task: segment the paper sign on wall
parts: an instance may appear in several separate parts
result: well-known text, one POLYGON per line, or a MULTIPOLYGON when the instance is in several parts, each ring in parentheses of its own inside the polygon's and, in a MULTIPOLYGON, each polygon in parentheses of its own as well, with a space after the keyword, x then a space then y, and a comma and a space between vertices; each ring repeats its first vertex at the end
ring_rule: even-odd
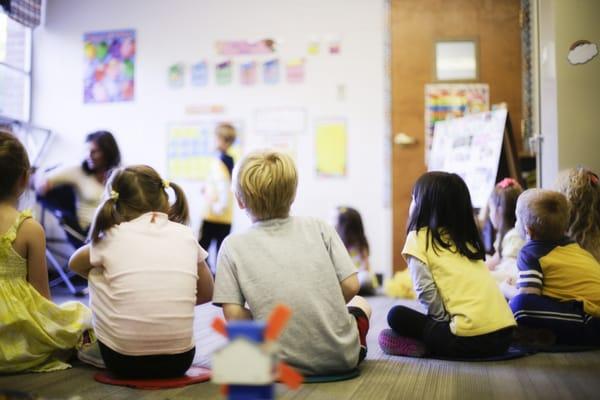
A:
POLYGON ((263 77, 264 83, 269 84, 277 84, 279 81, 280 68, 279 67, 279 59, 273 59, 264 62, 263 67, 263 77))
POLYGON ((426 161, 429 159, 429 151, 431 147, 434 129, 434 125, 437 121, 441 121, 451 118, 461 117, 465 115, 489 110, 489 85, 485 84, 427 84, 425 87, 425 119, 426 161))
POLYGON ((319 176, 336 177, 345 176, 347 167, 347 140, 346 123, 342 118, 338 120, 326 120, 317 122, 316 127, 316 171, 319 176))
POLYGON ((298 59, 287 62, 286 67, 286 77, 288 83, 300 83, 304 82, 305 76, 305 64, 304 59, 298 59))
POLYGON ((242 85, 255 85, 257 78, 257 73, 256 62, 251 61, 246 63, 242 63, 240 66, 240 80, 242 85))
POLYGON ((226 61, 216 65, 216 81, 218 85, 227 85, 232 82, 233 74, 233 69, 231 61, 226 61))
POLYGON ((168 72, 168 83, 170 87, 174 88, 183 87, 184 83, 185 67, 183 63, 178 63, 169 67, 168 72))
POLYGON ((208 65, 206 61, 201 61, 191 66, 191 84, 194 86, 206 86, 208 83, 208 65))
POLYGON ((306 111, 304 108, 296 107, 273 107, 271 108, 263 108, 255 111, 255 131, 260 134, 276 134, 297 133, 301 133, 305 131, 306 115, 306 111))

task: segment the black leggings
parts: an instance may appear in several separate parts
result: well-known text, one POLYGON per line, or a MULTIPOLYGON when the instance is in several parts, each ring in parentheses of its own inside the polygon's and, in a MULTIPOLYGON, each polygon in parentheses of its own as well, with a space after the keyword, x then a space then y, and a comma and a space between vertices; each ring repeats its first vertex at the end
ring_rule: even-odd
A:
MULTIPOLYGON (((231 230, 231 224, 213 223, 214 222, 203 221, 200 233, 199 243, 202 248, 208 252, 211 244, 214 241, 216 241, 216 247, 215 254, 217 254, 223 241, 229 234, 231 230)), ((210 266, 214 275, 216 271, 216 266, 210 266)), ((207 258, 207 264, 209 261, 207 258)))
POLYGON ((512 327, 503 329, 483 335, 473 336, 456 336, 451 331, 449 322, 438 321, 417 311, 404 306, 394 306, 388 314, 388 324, 398 335, 414 338, 424 342, 428 354, 445 357, 472 358, 492 357, 506 353, 509 347, 512 337, 512 327))
POLYGON ((183 376, 192 364, 195 353, 195 348, 183 353, 175 354, 135 356, 125 355, 117 352, 111 349, 102 343, 98 341, 101 354, 107 369, 116 377, 123 379, 141 379, 164 378, 171 378, 183 376))

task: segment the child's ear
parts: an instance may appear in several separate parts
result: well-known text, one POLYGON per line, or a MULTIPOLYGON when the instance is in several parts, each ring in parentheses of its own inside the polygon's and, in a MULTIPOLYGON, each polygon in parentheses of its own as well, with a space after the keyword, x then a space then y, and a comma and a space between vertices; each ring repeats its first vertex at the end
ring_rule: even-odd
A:
POLYGON ((238 205, 241 210, 243 210, 247 207, 246 206, 240 197, 236 194, 235 193, 235 198, 238 205))

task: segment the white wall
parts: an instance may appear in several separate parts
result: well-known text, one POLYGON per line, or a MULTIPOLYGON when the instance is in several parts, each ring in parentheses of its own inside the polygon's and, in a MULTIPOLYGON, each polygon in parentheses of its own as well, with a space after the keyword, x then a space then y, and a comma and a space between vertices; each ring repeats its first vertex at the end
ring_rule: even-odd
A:
MULTIPOLYGON (((244 143, 247 150, 258 143, 253 127, 254 110, 260 106, 302 106, 308 111, 307 131, 298 137, 297 161, 300 175, 299 192, 292 212, 297 215, 311 215, 328 219, 335 205, 346 204, 358 208, 363 215, 372 250, 372 263, 377 270, 387 274, 391 269, 391 217, 385 184, 389 168, 385 163, 385 91, 384 64, 385 0, 201 0, 162 1, 158 0, 49 0, 44 26, 35 30, 34 43, 33 122, 54 129, 59 134, 45 164, 77 162, 83 157, 82 141, 85 133, 100 128, 109 129, 116 134, 126 163, 147 163, 166 173, 166 127, 169 122, 180 122, 197 119, 184 114, 185 106, 219 104, 226 106, 225 118, 244 120, 244 143), (342 40, 341 56, 329 56, 321 47, 321 55, 307 58, 306 82, 298 86, 284 83, 269 88, 259 82, 255 87, 241 87, 236 77, 231 87, 215 87, 213 69, 210 86, 203 88, 189 87, 170 89, 167 84, 166 73, 168 66, 177 62, 190 64, 206 58, 211 64, 222 59, 215 54, 214 43, 219 40, 275 38, 283 41, 276 55, 283 60, 305 55, 310 36, 339 35, 342 40), (114 29, 135 29, 137 44, 135 67, 135 101, 127 103, 83 104, 83 33, 114 29), (346 179, 325 179, 316 177, 314 165, 314 118, 340 115, 348 119, 348 172, 346 179), (337 87, 345 84, 345 100, 338 100, 337 87)), ((189 183, 186 187, 194 216, 198 214, 201 207, 197 185, 189 183)), ((233 229, 239 229, 249 224, 245 215, 237 213, 233 229)), ((235 65, 248 58, 234 57, 235 65)), ((199 225, 197 216, 192 226, 199 225)))
POLYGON ((597 111, 600 100, 600 56, 596 56, 586 64, 570 65, 567 58, 570 46, 578 40, 588 40, 600 47, 600 25, 597 20, 600 13, 600 3, 596 0, 546 0, 538 2, 539 9, 540 55, 541 132, 544 137, 542 157, 542 186, 551 188, 559 171, 581 165, 586 166, 596 171, 600 171, 600 158, 597 153, 600 148, 600 136, 598 128, 600 124, 600 117, 597 111))

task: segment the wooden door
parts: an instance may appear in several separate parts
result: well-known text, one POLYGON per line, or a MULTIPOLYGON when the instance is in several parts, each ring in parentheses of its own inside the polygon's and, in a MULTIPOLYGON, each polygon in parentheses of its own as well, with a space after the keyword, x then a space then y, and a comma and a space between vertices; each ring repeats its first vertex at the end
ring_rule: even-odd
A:
MULTIPOLYGON (((393 144, 392 158, 393 232, 393 271, 405 268, 401 253, 404 242, 412 185, 426 169, 424 162, 424 84, 434 82, 434 44, 436 39, 444 39, 474 37, 478 39, 479 51, 479 83, 487 83, 490 87, 490 104, 506 102, 517 139, 521 137, 521 47, 519 18, 520 10, 520 0, 391 0, 391 32, 392 135, 392 139, 400 133, 416 138, 418 143, 411 145, 393 144)), ((521 148, 519 139, 516 147, 521 148)))

